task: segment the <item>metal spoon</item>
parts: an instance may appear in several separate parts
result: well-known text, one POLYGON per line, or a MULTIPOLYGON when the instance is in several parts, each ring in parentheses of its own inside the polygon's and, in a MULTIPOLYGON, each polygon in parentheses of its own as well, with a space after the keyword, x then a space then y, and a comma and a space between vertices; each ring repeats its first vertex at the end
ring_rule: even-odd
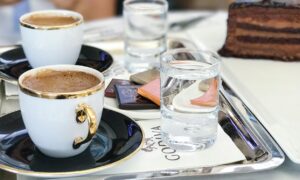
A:
POLYGON ((211 14, 209 15, 202 15, 191 19, 175 22, 170 24, 169 26, 169 30, 172 31, 179 31, 184 30, 189 27, 195 24, 196 23, 208 18, 209 17, 213 15, 211 14))

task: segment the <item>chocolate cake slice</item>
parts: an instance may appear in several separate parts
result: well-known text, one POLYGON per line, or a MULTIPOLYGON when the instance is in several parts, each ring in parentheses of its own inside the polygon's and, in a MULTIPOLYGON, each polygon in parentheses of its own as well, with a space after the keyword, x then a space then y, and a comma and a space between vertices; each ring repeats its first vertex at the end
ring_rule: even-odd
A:
POLYGON ((277 3, 269 1, 261 1, 263 2, 247 3, 238 3, 236 2, 231 4, 229 10, 226 42, 220 51, 219 49, 219 54, 226 57, 258 58, 281 60, 286 61, 300 61, 300 8, 298 5, 294 5, 282 3, 277 3))

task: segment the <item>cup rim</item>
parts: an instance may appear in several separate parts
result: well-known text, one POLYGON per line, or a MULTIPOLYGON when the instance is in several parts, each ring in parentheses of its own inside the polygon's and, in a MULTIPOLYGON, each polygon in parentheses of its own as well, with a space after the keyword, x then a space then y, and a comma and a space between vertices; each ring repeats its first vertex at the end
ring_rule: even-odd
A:
POLYGON ((24 73, 19 77, 18 82, 19 87, 20 91, 30 96, 48 99, 76 99, 76 98, 89 96, 96 93, 101 90, 104 89, 105 82, 104 77, 102 73, 94 69, 88 67, 77 65, 51 65, 49 66, 43 66, 38 68, 32 69, 24 73), (23 84, 23 80, 27 77, 38 72, 43 71, 43 70, 48 70, 63 71, 67 70, 70 71, 78 71, 87 73, 92 75, 98 78, 100 81, 98 84, 88 89, 78 91, 70 92, 55 92, 39 91, 28 87, 23 84))
MULTIPOLYGON (((205 68, 208 69, 220 65, 222 61, 221 62, 221 57, 216 53, 212 51, 208 50, 195 49, 181 48, 177 48, 179 49, 175 49, 169 50, 165 52, 161 55, 161 63, 165 63, 168 61, 164 59, 168 56, 171 56, 178 53, 183 53, 187 52, 195 54, 203 53, 208 54, 213 57, 213 62, 212 62, 205 68)), ((192 70, 196 70, 198 69, 194 69, 192 70)), ((187 58, 186 60, 188 60, 187 58)))
POLYGON ((130 3, 140 3, 144 2, 149 4, 160 3, 161 3, 161 4, 164 8, 166 11, 168 8, 168 2, 165 0, 153 0, 149 1, 145 0, 124 0, 123 3, 124 10, 130 10, 128 9, 137 10, 142 10, 144 9, 140 9, 132 8, 130 5, 129 7, 130 3))
POLYGON ((64 29, 74 27, 79 25, 83 23, 83 16, 79 13, 73 11, 65 10, 42 10, 40 11, 35 11, 22 15, 19 19, 19 24, 24 27, 32 29, 49 30, 53 30, 64 29), (70 24, 62 25, 54 25, 50 26, 42 25, 36 25, 24 22, 24 19, 30 16, 37 14, 48 14, 46 13, 51 14, 63 14, 61 15, 76 17, 78 20, 75 22, 70 24))

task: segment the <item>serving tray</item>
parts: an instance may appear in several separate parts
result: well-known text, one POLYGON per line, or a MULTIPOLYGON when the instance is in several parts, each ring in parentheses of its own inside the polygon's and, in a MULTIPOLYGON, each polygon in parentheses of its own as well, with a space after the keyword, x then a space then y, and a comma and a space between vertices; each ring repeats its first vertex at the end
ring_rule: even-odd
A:
POLYGON ((220 103, 221 109, 220 114, 219 123, 224 130, 244 155, 246 158, 245 160, 233 163, 220 165, 216 166, 200 167, 173 169, 143 172, 142 173, 118 174, 108 174, 110 175, 95 174, 87 175, 101 178, 124 179, 158 178, 164 178, 188 176, 200 176, 205 175, 226 174, 245 173, 265 170, 274 168, 279 166, 285 161, 285 157, 281 149, 269 134, 256 117, 224 81, 223 82, 223 87, 220 91, 220 103))
POLYGON ((89 176, 95 176, 101 178, 126 179, 155 178, 168 178, 173 177, 196 176, 208 175, 225 174, 246 173, 266 170, 275 168, 279 166, 284 162, 285 158, 284 154, 280 148, 254 115, 236 95, 224 81, 223 83, 223 87, 220 92, 220 104, 221 108, 219 120, 219 123, 223 129, 229 136, 247 159, 239 162, 208 167, 198 167, 177 169, 173 169, 158 171, 152 171, 139 173, 121 174, 113 174, 109 175, 93 174, 89 176))
POLYGON ((283 163, 285 159, 285 157, 281 149, 268 133, 258 120, 239 98, 236 95, 224 81, 223 83, 223 87, 220 92, 220 103, 221 109, 220 114, 219 123, 224 130, 244 155, 246 158, 245 160, 233 163, 207 167, 199 167, 176 169, 171 169, 159 171, 152 171, 139 173, 121 174, 111 174, 107 175, 95 174, 91 174, 86 176, 95 176, 103 178, 125 179, 128 178, 138 179, 142 177, 145 178, 156 178, 190 176, 215 175, 216 174, 226 174, 245 173, 265 170, 277 167, 283 163))

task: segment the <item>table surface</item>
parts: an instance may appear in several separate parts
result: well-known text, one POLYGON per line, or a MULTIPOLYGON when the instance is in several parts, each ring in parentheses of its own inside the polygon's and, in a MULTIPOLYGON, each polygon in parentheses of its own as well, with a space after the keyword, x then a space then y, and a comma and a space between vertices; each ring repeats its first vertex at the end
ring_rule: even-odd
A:
MULTIPOLYGON (((286 161, 279 167, 275 169, 259 172, 244 174, 223 175, 207 176, 201 177, 201 179, 210 180, 215 180, 220 179, 224 180, 247 179, 265 179, 265 178, 277 180, 294 180, 299 179, 300 175, 300 165, 295 164, 290 160, 286 157, 286 161)), ((203 12, 197 12, 171 13, 169 17, 170 21, 175 21, 181 19, 186 19, 197 16, 203 14, 203 12)), ((4 107, 2 108, 2 112, 9 112, 18 109, 18 103, 16 103, 16 100, 7 100, 4 107)), ((124 45, 121 43, 114 43, 106 42, 104 43, 96 43, 91 45, 96 45, 104 49, 108 47, 114 46, 119 48, 124 45)), ((184 31, 180 31, 182 32, 172 33, 172 36, 183 37, 188 37, 187 33, 184 31)), ((92 176, 73 178, 72 179, 84 180, 85 179, 100 179, 95 176, 91 175, 92 176)), ((18 175, 16 179, 20 180, 39 179, 35 178, 18 175)), ((116 20, 116 18, 112 18, 111 20, 106 20, 106 22, 121 22, 116 20)), ((97 23, 103 24, 100 20, 99 22, 94 22, 90 24, 93 26, 97 26, 97 23)), ((199 177, 185 177, 184 179, 199 179, 199 177)), ((117 58, 118 54, 114 54, 115 58, 117 58)), ((183 179, 182 177, 178 178, 173 179, 183 179)), ((190 39, 197 38, 197 37, 188 38, 190 39)), ((193 26, 195 27, 190 28, 197 28, 197 26, 193 26)))

